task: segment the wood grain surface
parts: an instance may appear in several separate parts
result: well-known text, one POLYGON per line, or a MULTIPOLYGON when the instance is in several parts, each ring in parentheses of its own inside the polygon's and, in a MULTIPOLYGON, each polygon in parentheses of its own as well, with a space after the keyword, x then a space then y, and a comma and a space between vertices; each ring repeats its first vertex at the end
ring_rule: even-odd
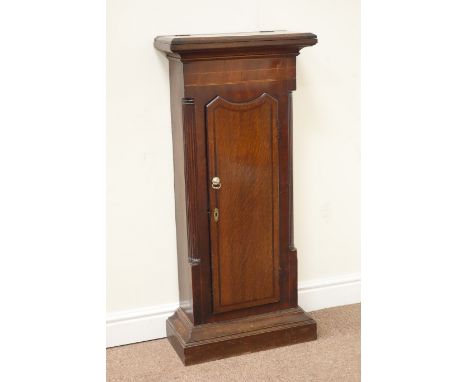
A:
MULTIPOLYGON (((180 311, 186 321, 176 320, 168 329, 172 337, 171 341, 183 355, 190 344, 180 341, 184 327, 194 331, 216 325, 217 330, 226 332, 233 321, 245 328, 254 323, 259 315, 271 314, 286 318, 282 313, 297 308, 297 253, 293 241, 292 160, 292 93, 296 88, 296 57, 301 49, 318 41, 313 33, 296 33, 284 31, 263 32, 212 35, 162 36, 155 38, 155 47, 165 53, 169 60, 173 146, 180 305, 180 311), (221 189, 215 190, 212 186, 212 177, 221 178, 221 189), (218 222, 214 218, 215 208, 220 212, 218 222)), ((205 347, 191 347, 191 359, 206 359, 201 352, 211 351, 218 356, 259 349, 265 346, 277 346, 302 339, 313 339, 314 322, 305 331, 291 328, 276 333, 278 341, 265 332, 246 339, 239 333, 230 350, 221 342, 205 347)))
POLYGON ((218 96, 206 106, 207 115, 209 178, 220 177, 222 185, 220 189, 210 188, 210 210, 219 209, 219 221, 210 218, 214 313, 241 309, 247 307, 266 304, 279 301, 279 256, 278 213, 279 206, 278 191, 279 178, 278 165, 277 101, 265 93, 253 101, 241 103, 231 103, 218 96))

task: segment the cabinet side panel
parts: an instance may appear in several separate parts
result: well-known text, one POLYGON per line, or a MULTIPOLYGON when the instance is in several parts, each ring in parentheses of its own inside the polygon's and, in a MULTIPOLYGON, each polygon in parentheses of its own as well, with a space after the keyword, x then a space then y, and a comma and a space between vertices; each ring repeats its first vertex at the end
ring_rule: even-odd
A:
POLYGON ((293 97, 292 92, 289 92, 288 97, 288 133, 289 141, 288 145, 289 177, 289 241, 288 245, 289 247, 288 257, 289 263, 289 279, 290 285, 288 289, 290 294, 289 299, 291 306, 297 306, 298 302, 298 292, 297 287, 298 283, 297 256, 297 251, 294 244, 294 218, 293 195, 293 97))
POLYGON ((169 60, 170 82, 172 136, 173 144, 174 179, 175 201, 175 209, 177 240, 178 274, 179 298, 181 307, 186 313, 189 318, 193 321, 193 308, 191 266, 188 260, 189 258, 187 228, 187 213, 185 181, 185 164, 183 126, 183 111, 182 107, 183 89, 183 72, 182 63, 175 60, 169 60))

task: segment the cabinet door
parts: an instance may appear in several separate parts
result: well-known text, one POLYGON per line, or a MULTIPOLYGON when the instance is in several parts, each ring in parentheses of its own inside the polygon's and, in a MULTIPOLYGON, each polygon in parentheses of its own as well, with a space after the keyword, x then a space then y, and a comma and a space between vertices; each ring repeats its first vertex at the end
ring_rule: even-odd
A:
POLYGON ((219 313, 272 303, 279 301, 279 197, 278 136, 278 101, 266 93, 252 101, 243 103, 231 103, 219 96, 206 106, 209 172, 210 230, 212 269, 213 306, 214 313, 219 313))

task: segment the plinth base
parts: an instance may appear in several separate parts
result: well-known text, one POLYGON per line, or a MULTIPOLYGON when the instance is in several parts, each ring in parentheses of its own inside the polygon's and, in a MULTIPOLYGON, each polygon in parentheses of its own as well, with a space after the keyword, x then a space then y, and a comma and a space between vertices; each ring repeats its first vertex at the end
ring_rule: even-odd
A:
POLYGON ((251 316, 223 322, 198 325, 194 325, 180 308, 166 322, 167 335, 168 339, 185 365, 190 365, 203 362, 256 351, 309 341, 317 339, 317 331, 316 322, 306 313, 298 307, 260 315, 251 316))

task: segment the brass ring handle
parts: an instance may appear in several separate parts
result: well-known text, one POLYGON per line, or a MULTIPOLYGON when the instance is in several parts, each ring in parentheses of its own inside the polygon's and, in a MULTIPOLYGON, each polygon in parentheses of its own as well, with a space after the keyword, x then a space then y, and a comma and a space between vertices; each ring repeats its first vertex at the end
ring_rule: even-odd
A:
POLYGON ((220 189, 221 187, 221 182, 219 177, 213 177, 212 180, 212 188, 216 190, 220 189))

